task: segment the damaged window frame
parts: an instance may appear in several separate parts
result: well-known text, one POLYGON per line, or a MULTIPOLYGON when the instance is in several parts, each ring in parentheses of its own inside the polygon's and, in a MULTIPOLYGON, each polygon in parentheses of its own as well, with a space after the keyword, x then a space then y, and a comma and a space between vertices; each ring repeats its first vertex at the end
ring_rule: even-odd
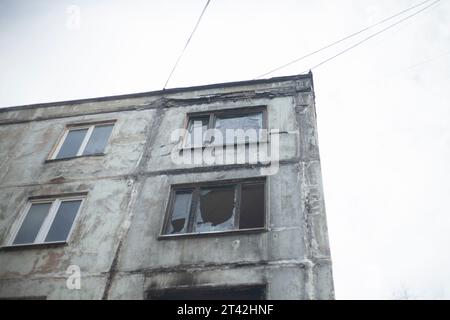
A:
POLYGON ((69 243, 73 232, 78 222, 79 217, 87 197, 87 192, 81 192, 83 193, 66 194, 50 196, 46 196, 30 197, 14 223, 10 231, 9 236, 3 248, 12 248, 33 247, 59 245, 65 245, 69 243), (73 201, 80 201, 80 203, 68 232, 65 240, 51 241, 45 241, 55 221, 62 203, 73 201), (34 204, 51 204, 42 222, 38 228, 38 231, 33 242, 16 244, 14 243, 31 209, 34 204))
POLYGON ((224 181, 184 184, 175 185, 171 186, 168 202, 160 234, 159 239, 165 239, 185 237, 190 237, 227 234, 234 233, 258 233, 267 231, 268 211, 268 177, 258 177, 259 178, 225 180, 224 181), (200 203, 200 190, 206 188, 222 188, 234 186, 234 193, 235 197, 233 219, 233 228, 229 230, 195 232, 194 224, 197 218, 197 210, 200 203), (241 229, 239 228, 242 198, 242 186, 262 185, 264 195, 262 200, 264 209, 262 213, 263 225, 260 227, 241 229), (190 203, 189 211, 186 217, 185 225, 186 231, 181 233, 169 233, 169 229, 171 224, 176 196, 177 192, 188 192, 192 192, 190 203))
POLYGON ((190 149, 205 148, 209 146, 222 146, 233 145, 235 146, 244 144, 244 145, 264 143, 268 142, 268 138, 267 135, 259 135, 256 141, 235 142, 231 143, 227 142, 221 143, 216 143, 213 136, 204 137, 201 145, 190 145, 188 141, 190 134, 191 119, 200 118, 209 118, 208 125, 206 130, 216 129, 216 125, 217 119, 222 117, 226 118, 241 117, 247 115, 262 114, 262 122, 260 130, 267 130, 268 124, 267 105, 259 105, 257 106, 244 107, 229 109, 223 109, 211 111, 187 113, 185 128, 186 132, 179 145, 179 149, 190 149))
POLYGON ((112 120, 96 121, 92 122, 80 123, 74 123, 66 125, 62 134, 53 148, 46 162, 61 161, 84 157, 105 156, 105 151, 113 134, 113 132, 117 119, 112 120), (103 151, 101 152, 89 154, 84 154, 85 151, 89 143, 93 133, 96 127, 102 127, 105 126, 111 126, 112 128, 110 134, 105 142, 105 146, 103 151), (78 149, 76 155, 62 158, 57 158, 70 132, 83 129, 87 130, 78 149))

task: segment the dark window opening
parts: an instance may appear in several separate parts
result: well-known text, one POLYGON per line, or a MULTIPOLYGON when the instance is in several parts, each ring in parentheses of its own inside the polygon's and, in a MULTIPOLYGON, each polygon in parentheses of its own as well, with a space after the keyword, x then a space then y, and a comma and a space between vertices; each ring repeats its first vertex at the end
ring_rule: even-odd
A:
POLYGON ((172 189, 167 216, 164 229, 163 234, 167 235, 184 234, 199 234, 211 232, 223 232, 240 230, 263 229, 265 226, 265 200, 266 196, 265 191, 265 179, 257 179, 255 180, 245 180, 241 181, 194 185, 178 187, 172 189))
POLYGON ((227 187, 207 188, 200 189, 199 204, 197 208, 195 228, 195 232, 222 231, 230 230, 234 229, 235 198, 235 186, 225 186, 227 187))
POLYGON ((263 184, 251 184, 242 186, 242 190, 241 211, 239 225, 241 229, 264 228, 264 215, 259 214, 264 211, 264 203, 257 200, 265 198, 265 189, 263 184))
POLYGON ((266 298, 266 291, 265 286, 259 286, 236 287, 222 288, 194 288, 172 289, 149 291, 147 295, 147 299, 152 300, 229 300, 240 301, 265 300, 266 298))

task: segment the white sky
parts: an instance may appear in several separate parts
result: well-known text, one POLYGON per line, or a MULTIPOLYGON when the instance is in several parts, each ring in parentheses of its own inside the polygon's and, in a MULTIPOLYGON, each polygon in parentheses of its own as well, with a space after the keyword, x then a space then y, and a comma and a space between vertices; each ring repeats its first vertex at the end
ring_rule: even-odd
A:
MULTIPOLYGON (((450 119, 450 2, 443 0, 437 6, 323 66, 314 71, 321 154, 337 299, 387 299, 402 296, 405 289, 411 298, 450 299, 450 119)), ((0 107, 148 91, 161 89, 206 0, 98 1, 0 0, 0 107), (80 29, 70 27, 69 5, 79 6, 81 15, 80 29)), ((212 0, 201 24, 168 87, 187 86, 252 79, 276 67, 415 4, 421 0, 330 0, 264 1, 212 0)), ((342 49, 345 45, 280 71, 272 76, 298 74, 342 49)))

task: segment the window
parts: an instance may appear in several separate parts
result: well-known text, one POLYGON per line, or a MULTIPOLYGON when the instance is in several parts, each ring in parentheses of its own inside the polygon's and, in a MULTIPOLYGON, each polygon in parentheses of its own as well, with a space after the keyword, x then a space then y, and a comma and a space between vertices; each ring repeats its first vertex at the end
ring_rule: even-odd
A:
POLYGON ((79 125, 68 127, 65 133, 51 159, 64 159, 82 156, 93 155, 99 155, 103 153, 113 129, 114 123, 100 123, 102 124, 86 125, 79 125))
POLYGON ((261 140, 261 130, 266 129, 265 112, 265 108, 261 107, 253 107, 249 108, 228 110, 223 110, 207 113, 189 114, 187 133, 184 142, 184 147, 201 147, 213 143, 220 144, 218 145, 252 142, 256 142, 261 140), (207 130, 217 130, 213 132, 220 132, 220 137, 212 135, 207 135, 207 130), (237 132, 234 130, 244 130, 237 132))
POLYGON ((265 227, 265 179, 257 179, 253 180, 248 180, 181 186, 177 186, 172 188, 163 234, 168 235, 195 234, 244 230, 261 229, 265 227))
POLYGON ((34 200, 29 203, 26 209, 26 214, 23 218, 10 243, 12 246, 33 244, 54 243, 66 242, 68 240, 72 227, 83 202, 84 197, 70 197, 70 198, 34 200))
POLYGON ((232 300, 236 301, 243 300, 266 300, 266 285, 255 285, 253 286, 247 286, 215 287, 205 288, 201 287, 195 288, 178 288, 158 290, 151 290, 147 292, 147 299, 152 300, 232 300))

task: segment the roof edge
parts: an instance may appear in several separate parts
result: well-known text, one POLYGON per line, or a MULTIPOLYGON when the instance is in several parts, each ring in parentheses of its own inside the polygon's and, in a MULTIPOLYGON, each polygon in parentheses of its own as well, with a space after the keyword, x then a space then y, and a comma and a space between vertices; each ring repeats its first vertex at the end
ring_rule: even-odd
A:
POLYGON ((12 111, 59 106, 73 104, 80 104, 92 102, 96 102, 134 98, 166 94, 170 94, 200 90, 205 90, 224 87, 233 87, 257 84, 261 84, 305 79, 310 78, 312 79, 312 71, 308 72, 310 73, 287 76, 277 77, 264 79, 229 82, 195 86, 187 87, 181 87, 162 90, 153 91, 118 95, 79 99, 33 104, 15 106, 11 106, 0 108, 0 113, 12 111))

